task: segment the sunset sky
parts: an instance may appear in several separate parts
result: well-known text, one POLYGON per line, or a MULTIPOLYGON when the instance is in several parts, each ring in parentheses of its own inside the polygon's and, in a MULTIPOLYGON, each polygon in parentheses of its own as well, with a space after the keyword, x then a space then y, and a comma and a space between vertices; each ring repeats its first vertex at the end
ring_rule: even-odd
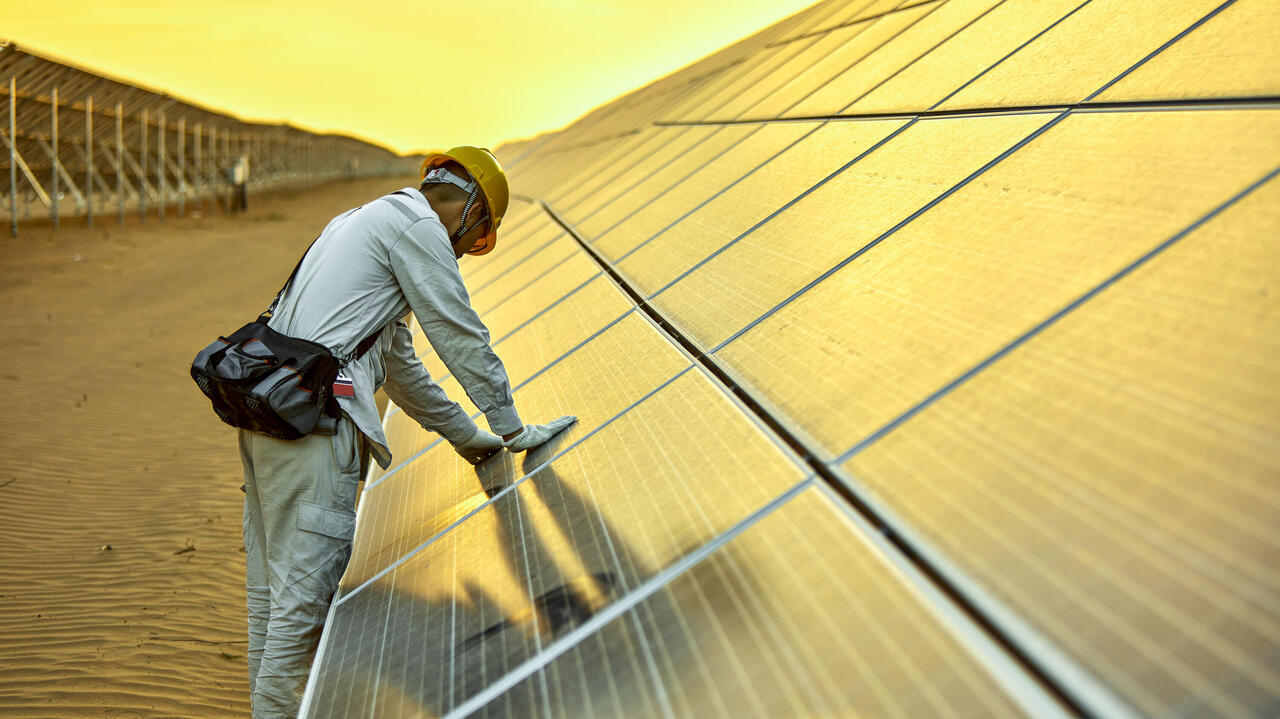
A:
POLYGON ((599 105, 690 63, 807 6, 813 0, 644 0, 575 0, 439 2, 321 0, 307 3, 242 0, 195 2, 188 0, 0 0, 0 37, 23 47, 249 120, 287 121, 313 130, 347 132, 405 152, 465 143, 492 146, 562 127, 599 105))

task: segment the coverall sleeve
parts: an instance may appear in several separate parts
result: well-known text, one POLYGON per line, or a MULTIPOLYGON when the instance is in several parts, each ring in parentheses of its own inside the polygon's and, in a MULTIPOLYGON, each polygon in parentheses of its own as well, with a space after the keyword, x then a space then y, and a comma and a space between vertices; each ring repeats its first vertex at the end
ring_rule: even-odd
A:
POLYGON ((470 439, 477 429, 475 423, 456 402, 452 401, 432 378, 416 355, 412 342, 411 332, 404 322, 393 322, 393 335, 390 349, 385 355, 387 377, 384 388, 389 398, 407 414, 426 429, 437 432, 451 442, 456 444, 470 439))
POLYGON ((514 433, 524 426, 515 407, 505 367, 490 345, 489 332, 471 306, 452 248, 437 221, 420 220, 409 227, 390 249, 391 270, 434 350, 473 402, 485 415, 492 432, 501 435, 514 433))

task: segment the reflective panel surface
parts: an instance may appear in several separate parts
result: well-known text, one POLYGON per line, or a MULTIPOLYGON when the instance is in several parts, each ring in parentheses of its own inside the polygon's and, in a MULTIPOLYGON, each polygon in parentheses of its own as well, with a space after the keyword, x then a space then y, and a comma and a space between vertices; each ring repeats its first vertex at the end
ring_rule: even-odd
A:
POLYGON ((812 488, 782 506, 635 607, 591 635, 481 710, 480 716, 529 716, 548 709, 551 716, 797 717, 802 716, 989 717, 1026 716, 932 614, 877 548, 869 544, 826 497, 812 488))
MULTIPOLYGON (((616 264, 618 270, 646 295, 654 294, 685 271, 771 215, 904 124, 906 119, 880 122, 837 122, 807 125, 808 133, 797 143, 756 171, 722 192, 678 223, 663 231, 616 264)), ((813 227, 812 232, 821 232, 820 227, 813 227)))
POLYGON ((558 268, 581 250, 572 237, 562 231, 530 256, 525 258, 511 269, 489 282, 470 291, 472 307, 483 317, 487 312, 548 273, 558 268))
POLYGON ((855 482, 895 511, 962 571, 971 576, 1145 716, 1263 716, 1280 704, 1280 501, 1274 481, 1280 468, 1280 316, 1273 290, 1280 259, 1280 182, 1273 180, 1117 282, 851 459, 845 466, 855 482))
POLYGON ((936 5, 924 5, 884 17, 879 22, 913 14, 919 14, 889 41, 861 62, 833 79, 822 88, 784 114, 788 116, 830 115, 838 113, 919 59, 926 56, 931 50, 996 5, 1001 0, 950 0, 936 5))
POLYGON ((615 260, 639 244, 650 238, 771 158, 814 130, 813 126, 797 123, 763 126, 725 152, 716 162, 708 164, 663 192, 615 227, 593 241, 593 247, 610 260, 615 260))
POLYGON ((1004 0, 963 30, 863 95, 860 99, 841 109, 842 114, 924 111, 930 108, 997 63, 1020 46, 1082 4, 1084 0, 1004 0))
POLYGON ((873 20, 856 23, 834 29, 812 38, 811 44, 784 69, 794 71, 794 76, 765 96, 757 98, 745 95, 736 102, 717 112, 716 117, 727 118, 740 117, 761 118, 774 118, 816 92, 830 81, 832 77, 861 62, 886 42, 920 11, 912 10, 873 20))
POLYGON ((1263 0, 1237 0, 1207 22, 1115 84, 1095 99, 1100 102, 1186 98, 1236 98, 1280 95, 1280 53, 1275 52, 1280 43, 1280 4, 1263 0))
POLYGON ((328 657, 313 702, 328 715, 371 716, 435 715, 452 708, 645 580, 769 502, 802 479, 801 469, 699 372, 687 373, 534 475, 485 505, 488 495, 479 491, 455 509, 479 509, 474 515, 335 608, 329 623, 328 657), (377 618, 388 632, 364 632, 368 617, 377 618), (678 442, 678 438, 698 436, 698 443, 678 442))
POLYGON ((655 303, 704 347, 712 348, 931 201, 1049 121, 1043 114, 976 118, 969 120, 941 119, 918 122, 873 151, 832 179, 656 296, 655 303))
MULTIPOLYGON (((606 276, 598 276, 579 289, 563 297, 537 317, 537 321, 531 322, 504 338, 494 337, 495 350, 504 363, 513 388, 550 362, 582 342, 634 307, 627 298, 606 276)), ((443 377, 450 373, 437 356, 433 354, 424 357, 424 363, 434 377, 443 377)))
POLYGON ((1280 112, 1089 113, 1068 118, 725 347, 717 355, 835 457, 1118 270, 1196 220, 1271 169, 1277 158, 1260 156, 1255 149, 1280 134, 1280 112), (785 369, 805 366, 803 374, 785 369))
MULTIPOLYGON (((643 317, 634 312, 515 392, 516 403, 525 422, 542 423, 564 415, 578 416, 578 423, 558 435, 553 446, 519 456, 502 453, 477 468, 462 460, 448 443, 441 443, 385 479, 368 487, 363 500, 368 506, 358 526, 353 559, 342 584, 344 591, 351 589, 461 517, 455 508, 494 488, 505 487, 532 468, 599 427, 689 366, 689 361, 643 317)), ((406 417, 395 421, 412 425, 415 451, 430 444, 438 436, 422 429, 406 417)), ((404 462, 411 454, 396 454, 396 462, 404 462)), ((457 385, 445 385, 446 391, 453 394, 457 385)), ((463 406, 469 411, 475 411, 468 401, 463 406)))
POLYGON ((586 216, 575 221, 578 232, 590 240, 598 237, 642 208, 669 189, 749 136, 759 130, 758 126, 710 127, 690 127, 688 132, 703 139, 681 154, 662 154, 662 164, 650 175, 630 176, 597 194, 596 198, 588 202, 594 209, 586 216))
POLYGON ((1187 0, 1175 3, 1136 3, 1125 0, 1093 0, 1089 4, 981 77, 941 105, 939 109, 961 109, 1055 104, 1080 102, 1183 31, 1218 6, 1222 0, 1187 0))
MULTIPOLYGON (((495 342, 499 342, 522 326, 527 321, 600 273, 600 267, 586 254, 578 250, 565 261, 545 273, 533 277, 529 283, 522 287, 511 287, 516 292, 485 312, 482 317, 495 342)), ((514 271, 508 275, 517 282, 525 278, 527 273, 514 271)))

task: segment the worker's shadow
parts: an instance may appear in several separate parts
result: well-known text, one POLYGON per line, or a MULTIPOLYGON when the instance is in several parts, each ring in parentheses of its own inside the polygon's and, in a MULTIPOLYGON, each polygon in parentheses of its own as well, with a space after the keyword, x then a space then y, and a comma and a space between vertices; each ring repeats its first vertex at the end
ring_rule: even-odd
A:
MULTIPOLYGON (((475 474, 481 490, 495 500, 442 537, 437 548, 421 560, 409 562, 345 600, 334 619, 320 675, 311 704, 312 716, 342 715, 344 704, 373 701, 382 716, 443 715, 563 638, 658 571, 627 543, 597 504, 587 499, 587 477, 562 477, 552 465, 541 466, 563 448, 563 436, 527 454, 519 462, 507 452, 483 462, 475 474)), ((621 617, 612 621, 604 635, 634 647, 646 644, 635 636, 636 624, 621 617)), ((533 709, 536 678, 517 684, 506 698, 533 709)), ((651 605, 667 601, 660 592, 646 602, 649 616, 671 617, 674 609, 651 605)))

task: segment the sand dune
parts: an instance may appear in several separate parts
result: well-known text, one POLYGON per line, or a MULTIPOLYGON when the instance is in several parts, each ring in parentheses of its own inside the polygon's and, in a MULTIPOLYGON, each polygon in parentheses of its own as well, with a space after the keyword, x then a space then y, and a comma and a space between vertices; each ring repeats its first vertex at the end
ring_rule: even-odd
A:
POLYGON ((55 234, 45 225, 24 226, 17 240, 5 233, 0 271, 0 394, 7 405, 0 422, 0 716, 43 717, 244 716, 248 714, 239 463, 233 430, 218 422, 187 374, 191 358, 203 344, 253 318, 269 301, 307 244, 334 214, 404 184, 389 178, 329 184, 300 193, 260 199, 247 216, 130 221, 122 229, 110 218, 91 230, 74 218, 55 234))

